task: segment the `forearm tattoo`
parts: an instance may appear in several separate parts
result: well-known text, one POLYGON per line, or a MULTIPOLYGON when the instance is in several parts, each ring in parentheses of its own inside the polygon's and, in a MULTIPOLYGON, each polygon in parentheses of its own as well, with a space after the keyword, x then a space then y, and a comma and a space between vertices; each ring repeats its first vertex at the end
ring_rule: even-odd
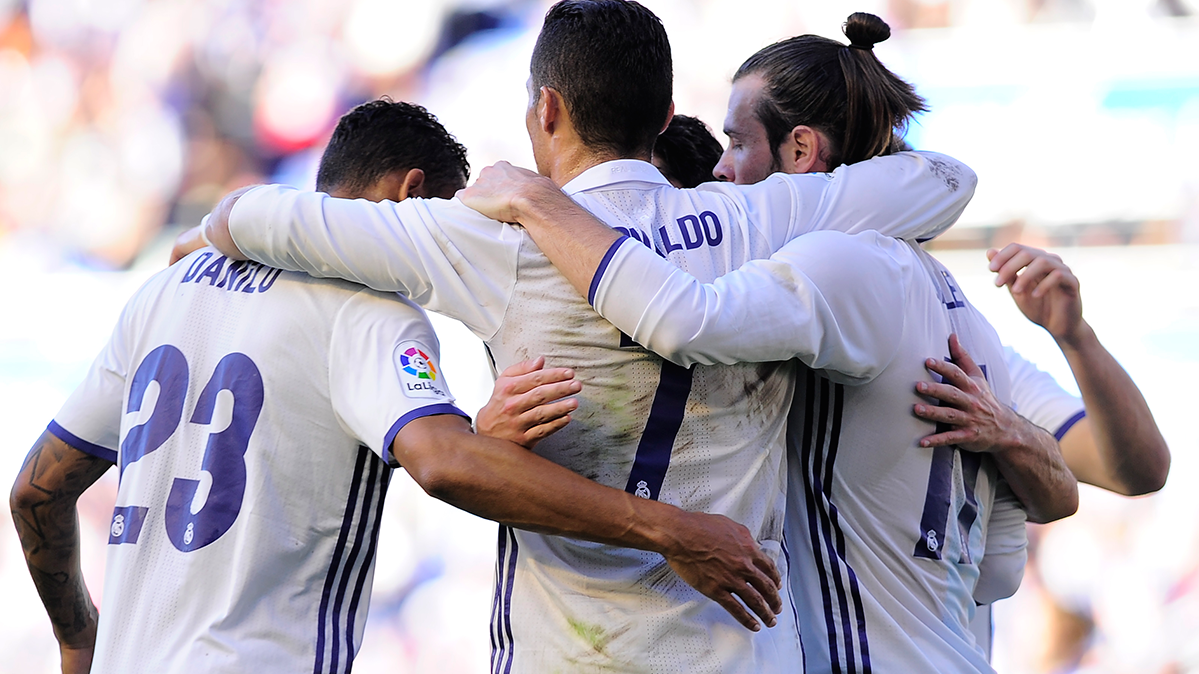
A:
POLYGON ((78 518, 76 504, 79 496, 113 464, 74 449, 48 432, 43 434, 28 454, 12 490, 10 501, 13 518, 32 578, 60 641, 68 646, 89 645, 75 642, 94 638, 97 613, 86 587, 80 567, 78 518))

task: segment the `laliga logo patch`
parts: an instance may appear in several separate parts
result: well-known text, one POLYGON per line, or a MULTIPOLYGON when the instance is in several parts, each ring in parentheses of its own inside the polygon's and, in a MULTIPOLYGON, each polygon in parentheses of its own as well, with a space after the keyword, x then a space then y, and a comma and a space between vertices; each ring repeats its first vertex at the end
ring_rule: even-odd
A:
POLYGON ((409 342, 398 345, 394 352, 394 360, 404 392, 409 398, 422 398, 449 401, 450 396, 444 385, 443 380, 439 380, 437 368, 432 358, 416 342, 409 342))
POLYGON ((420 379, 437 380, 437 375, 436 370, 427 354, 415 347, 410 347, 400 355, 400 364, 403 371, 420 379))

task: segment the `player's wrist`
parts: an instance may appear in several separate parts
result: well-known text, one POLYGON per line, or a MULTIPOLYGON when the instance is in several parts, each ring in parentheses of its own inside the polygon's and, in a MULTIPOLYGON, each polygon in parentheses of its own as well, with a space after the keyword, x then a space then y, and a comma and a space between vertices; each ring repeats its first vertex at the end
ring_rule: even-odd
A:
POLYGON ((1058 346, 1065 352, 1073 351, 1078 352, 1083 352, 1095 346, 1098 342, 1095 332, 1084 319, 1080 319, 1078 323, 1068 331, 1061 334, 1051 334, 1058 346))
POLYGON ((529 179, 512 197, 510 207, 517 221, 526 227, 542 225, 550 225, 554 223, 553 213, 557 203, 562 199, 569 199, 554 183, 547 178, 529 179))

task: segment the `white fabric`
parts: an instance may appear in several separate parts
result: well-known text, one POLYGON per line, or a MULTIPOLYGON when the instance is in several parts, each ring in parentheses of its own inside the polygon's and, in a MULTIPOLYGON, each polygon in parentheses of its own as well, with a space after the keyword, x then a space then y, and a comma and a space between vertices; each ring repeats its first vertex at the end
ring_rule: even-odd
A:
MULTIPOLYGON (((283 267, 353 279, 375 288, 403 292, 421 305, 461 320, 486 342, 498 369, 535 355, 546 355, 550 365, 573 367, 584 385, 571 425, 538 445, 536 452, 598 482, 690 509, 724 514, 747 526, 786 573, 786 559, 780 554, 785 497, 784 424, 794 385, 794 366, 786 363, 684 368, 667 363, 627 339, 591 309, 521 230, 487 220, 455 201, 409 200, 398 204, 345 201, 273 186, 248 191, 233 209, 229 230, 246 255, 283 267)), ((580 667, 653 672, 767 672, 794 669, 801 660, 792 613, 784 612, 777 627, 754 634, 742 629, 719 607, 684 584, 657 555, 500 528, 493 629, 493 669, 506 672, 573 671, 580 667)), ((924 236, 951 224, 973 194, 974 176, 966 167, 938 155, 905 154, 843 168, 830 175, 776 176, 754 187, 716 186, 677 191, 649 163, 626 160, 603 163, 580 175, 563 189, 603 221, 647 243, 697 278, 710 281, 754 258, 763 258, 799 234, 818 229, 875 227, 910 236, 924 236)))
POLYGON ((799 384, 788 427, 790 477, 787 520, 792 592, 798 607, 805 654, 810 668, 856 671, 869 662, 876 671, 991 671, 984 652, 969 628, 976 600, 989 601, 1013 594, 1022 576, 1027 544, 1022 509, 987 458, 977 469, 967 469, 966 460, 979 460, 955 450, 922 449, 917 441, 934 429, 913 415, 914 382, 930 378, 922 363, 926 357, 948 357, 947 336, 954 331, 985 370, 996 397, 1009 402, 1011 393, 1002 351, 993 329, 961 295, 948 271, 917 246, 872 234, 849 236, 821 232, 797 238, 768 259, 755 261, 706 285, 632 242, 622 242, 597 287, 595 309, 651 349, 661 349, 678 362, 728 362, 795 357, 809 367, 799 384), (924 530, 933 498, 933 464, 944 468, 943 510, 932 534, 924 530), (958 528, 962 511, 969 526, 958 528), (869 384, 845 387, 837 381, 869 384))
POLYGON ((660 260, 652 250, 627 239, 619 243, 594 297, 595 310, 618 326, 633 326, 630 334, 635 341, 680 365, 797 359, 837 382, 864 384, 882 372, 894 357, 905 320, 905 303, 913 277, 921 282, 923 272, 904 243, 871 231, 853 235, 824 230, 794 239, 767 260, 755 260, 710 284, 699 284, 694 277, 660 260), (651 297, 646 290, 657 289, 651 297))
POLYGON ((1080 398, 1065 391, 1052 376, 1041 370, 1010 347, 1004 346, 1005 360, 1012 378, 1014 409, 1033 423, 1060 437, 1063 425, 1075 418, 1078 414, 1085 411, 1083 402, 1080 398))
POLYGON ((362 637, 374 568, 374 543, 389 475, 386 445, 404 423, 428 414, 459 413, 439 371, 437 339, 422 310, 403 299, 339 281, 323 281, 250 263, 233 265, 210 249, 195 253, 152 278, 128 303, 110 340, 79 387, 56 416, 51 429, 82 449, 117 461, 122 472, 109 540, 104 595, 93 672, 126 673, 288 671, 345 671, 362 637))

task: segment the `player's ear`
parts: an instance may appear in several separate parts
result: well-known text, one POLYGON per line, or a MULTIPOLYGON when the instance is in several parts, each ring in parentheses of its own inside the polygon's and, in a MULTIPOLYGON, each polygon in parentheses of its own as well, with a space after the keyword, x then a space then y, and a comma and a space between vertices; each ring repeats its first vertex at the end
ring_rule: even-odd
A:
POLYGON ((537 105, 537 118, 542 131, 547 134, 552 135, 566 113, 563 100, 560 93, 548 86, 541 86, 540 95, 537 105))
POLYGON ((826 152, 827 141, 821 133, 814 128, 804 125, 800 125, 795 127, 779 147, 779 160, 785 173, 797 174, 827 171, 831 169, 825 163, 822 157, 826 152))
POLYGON ((425 179, 425 175, 422 169, 414 168, 407 171, 404 175, 398 186, 397 198, 394 201, 401 201, 409 197, 415 197, 426 198, 430 196, 427 192, 425 179))

